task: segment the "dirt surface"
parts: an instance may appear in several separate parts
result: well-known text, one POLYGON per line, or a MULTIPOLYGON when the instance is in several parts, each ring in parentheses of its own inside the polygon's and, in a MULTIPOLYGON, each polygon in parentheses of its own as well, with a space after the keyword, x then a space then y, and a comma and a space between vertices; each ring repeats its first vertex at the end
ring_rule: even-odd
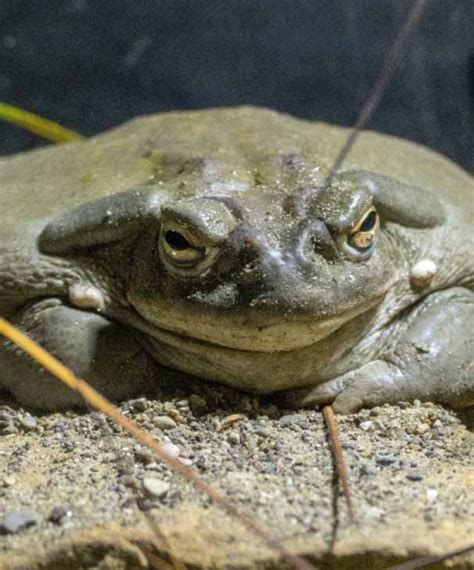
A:
MULTIPOLYGON (((271 529, 289 550, 309 556, 318 568, 383 568, 417 556, 442 553, 470 545, 474 535, 474 490, 472 414, 458 414, 430 404, 403 404, 398 407, 385 406, 338 419, 349 473, 357 522, 351 525, 343 498, 334 486, 334 467, 321 412, 281 410, 268 401, 256 399, 227 389, 172 376, 156 394, 121 404, 121 410, 156 438, 168 443, 168 450, 227 493, 233 501, 271 529)), ((284 566, 275 553, 171 471, 98 412, 75 412, 35 415, 19 408, 5 396, 0 402, 0 568, 7 570, 50 568, 167 568, 162 559, 169 560, 176 567, 242 568, 284 566)), ((473 552, 449 560, 448 567, 473 568, 473 552)))

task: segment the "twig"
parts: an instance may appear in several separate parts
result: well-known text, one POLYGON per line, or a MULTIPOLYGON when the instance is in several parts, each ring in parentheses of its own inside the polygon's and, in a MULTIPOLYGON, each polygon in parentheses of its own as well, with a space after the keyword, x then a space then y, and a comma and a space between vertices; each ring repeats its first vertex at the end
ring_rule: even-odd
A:
POLYGON ((23 110, 11 105, 4 103, 0 103, 0 119, 25 129, 43 138, 56 143, 63 143, 77 141, 85 138, 78 133, 62 126, 57 123, 50 121, 32 113, 23 110))
POLYGON ((398 565, 392 566, 387 570, 414 570, 425 567, 432 564, 445 561, 454 557, 462 555, 474 550, 474 543, 473 545, 460 549, 446 553, 447 554, 420 557, 398 565))
POLYGON ((424 10, 427 0, 415 0, 409 13, 404 23, 400 29, 376 81, 345 143, 339 152, 331 168, 324 185, 326 189, 333 181, 335 175, 342 165, 359 135, 362 130, 366 127, 378 106, 396 70, 410 37, 416 28, 424 10))
POLYGON ((79 379, 65 366, 34 341, 29 338, 0 316, 0 333, 27 353, 67 386, 81 395, 88 404, 107 415, 138 441, 155 453, 158 458, 207 496, 231 516, 237 519, 249 530, 258 536, 272 549, 277 552, 289 563, 299 570, 314 570, 314 566, 304 559, 289 552, 281 543, 268 529, 232 504, 223 492, 207 483, 200 475, 182 463, 163 449, 162 445, 125 416, 110 402, 83 380, 79 379))
POLYGON ((342 485, 343 491, 345 497, 348 510, 351 521, 354 521, 354 515, 348 477, 341 444, 340 441, 337 421, 331 404, 323 407, 323 415, 328 428, 332 446, 332 450, 337 472, 342 485))

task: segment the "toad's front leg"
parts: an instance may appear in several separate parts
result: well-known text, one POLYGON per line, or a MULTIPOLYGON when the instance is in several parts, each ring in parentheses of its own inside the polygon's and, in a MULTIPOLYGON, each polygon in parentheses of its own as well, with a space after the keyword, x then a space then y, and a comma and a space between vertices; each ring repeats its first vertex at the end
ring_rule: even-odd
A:
POLYGON ((433 294, 424 300, 417 309, 417 314, 393 350, 386 354, 383 359, 370 362, 360 368, 312 388, 301 389, 284 393, 285 404, 304 407, 332 403, 336 412, 351 413, 361 408, 412 400, 431 401, 455 407, 466 407, 474 405, 474 293, 468 289, 456 288, 433 294))
MULTIPOLYGON (((153 385, 158 375, 157 365, 143 349, 135 336, 128 330, 95 313, 80 310, 64 304, 61 299, 53 298, 33 302, 25 306, 10 318, 11 322, 53 354, 76 374, 87 381, 107 397, 113 399, 122 399, 136 395, 153 385)), ((0 383, 15 395, 20 404, 36 408, 54 410, 83 404, 81 397, 57 380, 16 346, 0 337, 0 383)))

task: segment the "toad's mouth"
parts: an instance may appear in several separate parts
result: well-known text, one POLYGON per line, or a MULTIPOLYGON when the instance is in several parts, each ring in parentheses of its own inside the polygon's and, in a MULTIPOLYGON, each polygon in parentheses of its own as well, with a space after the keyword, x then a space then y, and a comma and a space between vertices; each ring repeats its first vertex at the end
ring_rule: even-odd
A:
POLYGON ((119 318, 123 321, 127 319, 133 328, 145 334, 151 344, 158 343, 182 349, 186 344, 233 352, 270 353, 289 352, 315 345, 363 313, 367 313, 376 303, 375 301, 328 317, 311 319, 293 316, 292 318, 268 320, 264 322, 244 317, 223 315, 221 319, 211 315, 186 315, 181 318, 175 314, 172 319, 158 319, 151 321, 143 318, 140 314, 128 315, 129 319, 119 318))

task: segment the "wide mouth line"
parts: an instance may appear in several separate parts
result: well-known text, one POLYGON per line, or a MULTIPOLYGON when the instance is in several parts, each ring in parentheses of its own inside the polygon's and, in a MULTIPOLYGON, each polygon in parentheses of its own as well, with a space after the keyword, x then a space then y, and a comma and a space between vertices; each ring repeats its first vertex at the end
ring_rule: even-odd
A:
MULTIPOLYGON (((151 325, 145 321, 146 329, 141 331, 146 333, 154 339, 160 340, 159 335, 165 335, 177 339, 181 339, 188 342, 205 347, 238 353, 261 354, 290 353, 307 348, 316 344, 331 334, 351 318, 355 318, 356 314, 346 320, 342 317, 350 311, 319 321, 320 326, 326 326, 339 320, 339 326, 333 329, 321 336, 315 335, 316 339, 300 345, 287 348, 281 348, 277 347, 266 350, 259 348, 255 349, 241 348, 220 342, 214 342, 208 339, 205 339, 161 326, 155 323, 151 325)), ((315 320, 301 321, 301 324, 308 323, 314 324, 315 320)))
MULTIPOLYGON (((136 309, 132 312, 128 311, 119 311, 111 316, 121 322, 130 326, 132 330, 138 331, 148 337, 148 344, 153 339, 164 342, 167 340, 176 339, 211 349, 219 349, 236 353, 261 354, 288 353, 304 349, 317 344, 332 334, 341 327, 358 316, 364 311, 356 310, 352 308, 319 320, 309 318, 297 322, 302 326, 311 324, 311 335, 302 334, 302 345, 297 343, 285 348, 280 348, 283 343, 279 342, 277 333, 275 337, 275 345, 267 349, 258 348, 250 349, 225 343, 225 337, 221 337, 221 342, 217 342, 190 334, 184 331, 166 327, 161 324, 147 321, 136 309), (306 343, 303 339, 306 335, 306 343)), ((277 325, 282 325, 286 324, 283 320, 278 323, 273 323, 266 328, 277 325)), ((231 327, 233 323, 221 324, 222 326, 231 327)), ((174 345, 173 341, 166 344, 174 345)))
MULTIPOLYGON (((203 347, 208 347, 212 349, 217 349, 242 354, 242 353, 253 354, 268 354, 289 353, 304 349, 318 343, 321 339, 321 338, 314 342, 299 346, 286 349, 277 348, 270 350, 264 350, 260 349, 250 350, 247 348, 240 348, 221 343, 214 342, 195 337, 158 327, 156 327, 160 332, 164 333, 168 336, 181 339, 203 347)), ((156 336, 153 336, 154 339, 159 340, 156 336)))
MULTIPOLYGON (((285 349, 278 348, 270 350, 251 350, 244 348, 239 348, 221 343, 214 342, 181 332, 166 328, 155 323, 151 323, 147 321, 136 311, 132 314, 128 312, 124 314, 120 310, 120 315, 111 315, 128 324, 132 329, 136 330, 145 335, 144 341, 148 344, 150 344, 151 339, 160 340, 160 336, 164 335, 169 338, 180 339, 198 345, 215 349, 220 349, 237 353, 243 353, 256 354, 254 353, 267 354, 289 352, 305 348, 320 341, 320 339, 302 346, 285 349)), ((329 321, 321 321, 326 323, 329 321)))

